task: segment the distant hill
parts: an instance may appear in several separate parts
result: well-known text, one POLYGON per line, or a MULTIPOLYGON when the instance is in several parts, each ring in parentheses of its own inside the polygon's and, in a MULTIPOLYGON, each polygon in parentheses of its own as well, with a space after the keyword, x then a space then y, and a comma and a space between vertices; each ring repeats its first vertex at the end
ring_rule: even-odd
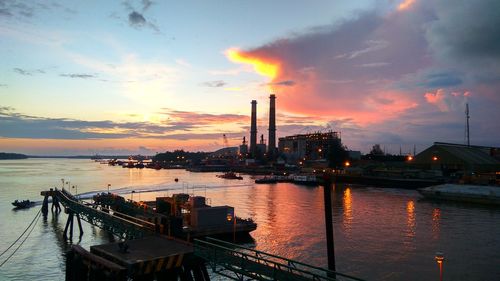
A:
POLYGON ((24 159, 28 158, 28 156, 23 154, 12 153, 8 153, 0 152, 0 160, 15 159, 24 159))

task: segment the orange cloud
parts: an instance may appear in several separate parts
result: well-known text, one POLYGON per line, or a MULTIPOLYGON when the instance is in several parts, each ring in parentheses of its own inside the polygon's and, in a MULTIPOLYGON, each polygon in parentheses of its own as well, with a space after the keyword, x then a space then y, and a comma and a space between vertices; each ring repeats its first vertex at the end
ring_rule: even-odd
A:
POLYGON ((278 62, 268 61, 260 57, 254 56, 248 53, 243 52, 235 48, 231 48, 225 51, 226 57, 233 62, 238 63, 251 65, 258 74, 268 77, 272 80, 278 75, 280 66, 278 62))
POLYGON ((401 11, 409 9, 415 2, 415 0, 406 0, 404 1, 398 5, 398 11, 401 11))
POLYGON ((448 112, 452 110, 456 110, 458 108, 462 108, 465 101, 470 95, 470 92, 460 93, 454 92, 448 93, 443 89, 438 89, 435 93, 429 92, 424 95, 427 102, 434 105, 439 108, 440 111, 444 112, 448 112))

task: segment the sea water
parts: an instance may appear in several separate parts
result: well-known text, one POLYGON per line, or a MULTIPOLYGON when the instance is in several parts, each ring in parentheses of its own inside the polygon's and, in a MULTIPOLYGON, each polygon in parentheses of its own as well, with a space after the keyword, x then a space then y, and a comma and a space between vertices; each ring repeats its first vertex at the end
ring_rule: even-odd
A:
MULTIPOLYGON (((19 237, 33 219, 41 206, 23 210, 14 210, 11 201, 27 199, 41 201, 40 192, 53 187, 64 188, 87 199, 97 192, 107 191, 109 183, 110 191, 133 200, 153 200, 157 196, 166 196, 183 192, 207 197, 211 205, 233 205, 237 216, 254 220, 259 226, 251 234, 253 242, 245 245, 259 250, 321 267, 327 267, 327 257, 324 218, 323 187, 309 187, 289 183, 267 184, 256 184, 251 176, 243 174, 244 180, 227 180, 216 177, 217 173, 193 173, 183 170, 131 169, 105 165, 89 160, 61 159, 0 160, 0 254, 19 237)), ((338 271, 368 280, 439 280, 439 269, 435 260, 436 252, 442 252, 445 259, 443 269, 444 280, 500 280, 500 209, 486 206, 426 201, 415 190, 377 188, 366 186, 334 186, 332 194, 336 267, 338 271)), ((64 280, 65 263, 64 254, 73 245, 79 245, 87 249, 92 245, 117 241, 108 233, 83 221, 84 234, 79 240, 77 227, 72 241, 67 241, 62 234, 68 216, 63 213, 56 215, 49 212, 48 216, 37 221, 29 237, 17 251, 0 269, 0 280, 64 280)), ((18 242, 0 258, 0 263, 4 262, 18 246, 18 242)))

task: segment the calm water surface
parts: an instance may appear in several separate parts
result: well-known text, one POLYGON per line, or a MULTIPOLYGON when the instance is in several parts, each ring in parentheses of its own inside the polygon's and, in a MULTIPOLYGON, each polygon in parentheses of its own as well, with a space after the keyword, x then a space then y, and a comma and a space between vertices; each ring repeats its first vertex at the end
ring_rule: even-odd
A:
MULTIPOLYGON (((323 187, 307 187, 284 183, 268 185, 255 185, 251 176, 245 176, 243 181, 224 180, 216 177, 214 173, 192 173, 181 170, 126 169, 99 164, 89 160, 49 159, 28 159, 26 160, 0 161, 0 254, 14 241, 34 217, 40 206, 25 210, 13 211, 10 203, 16 199, 41 200, 40 192, 54 186, 61 187, 61 177, 77 187, 72 192, 85 193, 106 190, 109 182, 112 191, 130 199, 132 189, 136 192, 133 199, 147 200, 183 191, 208 197, 212 205, 230 205, 235 207, 236 214, 241 217, 252 217, 258 224, 258 229, 252 233, 255 243, 248 245, 257 249, 323 267, 327 265, 323 205, 323 187)), ((356 186, 335 186, 333 204, 335 244, 337 270, 369 280, 439 280, 438 268, 434 260, 435 252, 440 251, 445 254, 444 280, 500 280, 500 209, 471 205, 423 201, 416 191, 399 189, 384 189, 356 186)), ((64 280, 64 252, 72 245, 61 238, 67 215, 54 216, 50 212, 46 219, 40 218, 30 237, 14 256, 0 270, 0 280, 64 280)), ((72 242, 88 249, 92 245, 114 241, 106 232, 84 223, 84 234, 81 240, 76 239, 72 242)), ((10 251, 0 258, 0 264, 9 255, 10 251)))

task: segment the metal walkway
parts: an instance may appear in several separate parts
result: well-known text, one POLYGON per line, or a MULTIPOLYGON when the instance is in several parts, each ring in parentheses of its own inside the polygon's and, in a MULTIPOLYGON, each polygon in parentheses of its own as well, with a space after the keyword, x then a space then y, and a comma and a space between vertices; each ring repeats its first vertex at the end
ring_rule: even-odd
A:
POLYGON ((295 281, 316 280, 320 281, 349 280, 363 281, 362 279, 331 271, 274 255, 248 248, 238 245, 220 240, 207 237, 206 241, 195 239, 194 244, 194 251, 195 255, 204 259, 214 272, 234 280, 261 280, 265 281, 274 280, 286 280, 295 281))
POLYGON ((127 240, 144 237, 144 236, 154 234, 155 230, 155 224, 121 213, 115 212, 109 209, 103 208, 93 204, 81 202, 75 197, 64 189, 60 190, 56 189, 54 190, 42 192, 42 195, 48 194, 49 196, 56 197, 61 204, 66 208, 67 212, 72 212, 89 223, 112 233, 127 240))

